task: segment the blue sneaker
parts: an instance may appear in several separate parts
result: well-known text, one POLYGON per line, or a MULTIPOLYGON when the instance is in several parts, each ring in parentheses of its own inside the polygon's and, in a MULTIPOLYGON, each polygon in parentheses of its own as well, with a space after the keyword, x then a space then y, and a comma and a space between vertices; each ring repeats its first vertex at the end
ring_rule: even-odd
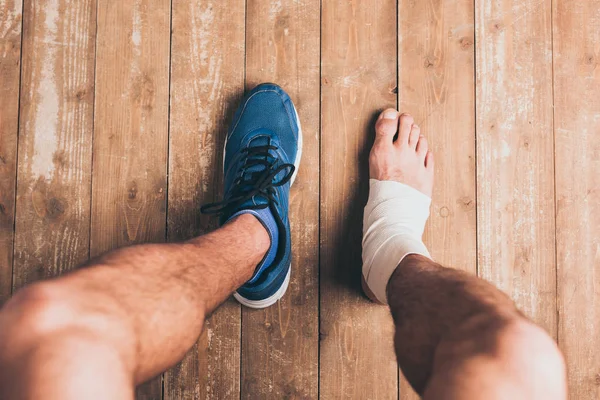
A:
POLYGON ((265 256, 256 268, 253 277, 236 291, 234 296, 241 304, 253 308, 265 308, 277 302, 285 293, 289 284, 291 269, 291 238, 288 214, 289 191, 297 173, 302 151, 302 135, 298 115, 290 98, 284 90, 275 84, 265 83, 259 85, 247 94, 235 114, 232 125, 226 138, 223 163, 225 184, 223 201, 203 206, 200 212, 221 214, 221 225, 239 215, 247 213, 254 215, 263 225, 268 232, 271 240, 271 245, 265 256))

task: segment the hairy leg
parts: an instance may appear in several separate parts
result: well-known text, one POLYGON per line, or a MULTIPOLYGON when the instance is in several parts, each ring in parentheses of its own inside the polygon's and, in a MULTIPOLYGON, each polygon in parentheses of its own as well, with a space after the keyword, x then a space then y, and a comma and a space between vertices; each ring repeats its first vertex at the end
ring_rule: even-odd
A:
POLYGON ((552 339, 541 329, 526 319, 507 296, 487 282, 457 270, 445 268, 431 260, 421 238, 428 215, 433 186, 433 157, 426 139, 410 115, 388 109, 383 112, 376 124, 376 137, 369 160, 371 178, 369 200, 365 209, 363 248, 363 282, 367 295, 376 301, 389 304, 396 325, 395 344, 399 365, 414 389, 426 399, 566 399, 565 368, 561 353, 552 339))
POLYGON ((120 249, 96 259, 86 267, 60 278, 31 285, 18 292, 0 311, 0 399, 133 399, 134 387, 178 362, 194 343, 202 329, 204 319, 235 290, 250 278, 269 247, 270 239, 265 229, 255 217, 245 213, 214 232, 181 244, 149 244, 120 249))
POLYGON ((395 346, 399 364, 404 374, 415 390, 427 399, 545 399, 566 399, 565 369, 562 357, 555 343, 543 330, 527 320, 516 308, 513 302, 503 293, 487 282, 460 271, 444 267, 423 256, 409 255, 398 266, 388 284, 388 299, 396 327, 395 346))

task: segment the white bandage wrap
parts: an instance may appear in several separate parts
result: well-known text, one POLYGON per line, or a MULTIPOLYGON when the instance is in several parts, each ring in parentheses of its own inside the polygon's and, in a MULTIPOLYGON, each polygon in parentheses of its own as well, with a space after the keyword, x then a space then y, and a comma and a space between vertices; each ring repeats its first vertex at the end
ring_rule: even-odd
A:
POLYGON ((402 259, 409 254, 418 254, 431 258, 430 254, 422 241, 422 236, 429 213, 431 198, 411 187, 395 181, 382 181, 371 179, 370 186, 369 199, 364 211, 362 251, 363 265, 362 271, 363 277, 369 288, 380 302, 387 304, 386 287, 392 274, 402 259))

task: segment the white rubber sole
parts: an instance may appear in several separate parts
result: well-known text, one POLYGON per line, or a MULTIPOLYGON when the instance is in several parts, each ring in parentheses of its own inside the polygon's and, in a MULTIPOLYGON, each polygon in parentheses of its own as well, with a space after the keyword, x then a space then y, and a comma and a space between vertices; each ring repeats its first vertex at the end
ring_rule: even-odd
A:
POLYGON ((299 171, 299 166, 301 159, 302 155, 303 143, 303 137, 299 117, 294 105, 292 104, 294 111, 299 131, 298 136, 298 148, 296 158, 294 162, 295 170, 290 181, 290 189, 293 184, 296 178, 299 171))
MULTIPOLYGON (((281 299, 285 294, 289 285, 291 274, 291 262, 282 286, 278 289, 276 293, 265 299, 259 300, 250 300, 243 297, 235 291, 233 295, 236 300, 241 304, 247 307, 255 309, 260 309, 270 307, 281 299)), ((302 129, 297 111, 295 107, 292 103, 298 128, 298 148, 296 158, 294 162, 295 170, 290 180, 290 189, 293 184, 297 176, 302 155, 303 139, 302 129)), ((223 152, 223 167, 224 169, 225 151, 227 143, 227 135, 226 137, 223 152)))
POLYGON ((233 295, 236 300, 241 304, 247 307, 255 309, 261 309, 269 307, 273 305, 279 301, 285 294, 289 285, 290 280, 291 276, 291 263, 283 283, 276 293, 269 297, 265 299, 259 300, 250 300, 243 297, 236 292, 233 295))

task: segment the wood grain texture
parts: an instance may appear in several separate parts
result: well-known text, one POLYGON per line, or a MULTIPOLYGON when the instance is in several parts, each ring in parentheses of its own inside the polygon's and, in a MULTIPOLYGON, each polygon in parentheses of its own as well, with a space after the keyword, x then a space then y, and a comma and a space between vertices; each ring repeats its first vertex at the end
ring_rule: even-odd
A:
MULTIPOLYGON (((396 84, 399 109, 412 113, 428 138, 436 156, 436 188, 425 240, 436 260, 448 266, 476 272, 513 296, 520 308, 555 336, 566 355, 572 399, 600 399, 600 298, 597 281, 600 274, 600 177, 600 6, 597 1, 553 0, 478 0, 474 1, 340 0, 230 0, 216 1, 0 0, 0 304, 24 284, 59 274, 105 251, 136 243, 184 240, 217 227, 215 218, 198 215, 199 204, 220 198, 222 147, 227 125, 244 89, 266 80, 279 83, 290 93, 298 108, 304 132, 304 156, 291 198, 294 252, 292 281, 287 296, 277 305, 266 311, 243 310, 230 300, 210 318, 196 346, 165 378, 166 399, 293 398, 395 399, 398 395, 397 371, 392 345, 393 327, 386 308, 373 305, 360 294, 360 246, 362 214, 368 191, 367 156, 372 140, 374 118, 382 108, 396 106, 396 84), (167 170, 169 174, 169 205, 167 222, 167 170)), ((161 399, 162 385, 159 377, 138 391, 139 398, 161 399)), ((400 399, 416 398, 404 380, 400 381, 400 399)))
POLYGON ((266 310, 243 309, 242 344, 242 399, 274 399, 289 398, 318 399, 318 269, 319 159, 319 46, 320 1, 316 0, 271 0, 267 1, 247 1, 246 66, 246 87, 249 89, 262 82, 268 81, 278 83, 289 93, 297 108, 303 130, 304 146, 298 175, 290 194, 290 217, 292 233, 292 275, 287 293, 277 304, 266 310))
MULTIPOLYGON (((398 10, 398 44, 399 110, 410 113, 428 140, 435 157, 436 166, 434 191, 430 218, 426 227, 424 240, 434 259, 443 265, 464 270, 476 275, 476 219, 475 198, 476 194, 475 149, 474 48, 474 17, 473 2, 469 0, 450 2, 440 0, 420 1, 400 0, 398 10)), ((400 399, 414 399, 418 398, 404 378, 400 381, 400 399)))
MULTIPOLYGON (((91 255, 95 256, 118 247, 145 242, 160 242, 165 240, 166 214, 168 123, 170 30, 170 0, 139 0, 119 2, 100 0, 98 4, 98 16, 95 124, 91 232, 91 255)), ((162 397, 162 383, 160 377, 138 389, 138 398, 158 399, 162 397)))
POLYGON ((360 290, 362 221, 363 210, 368 194, 368 153, 374 137, 374 121, 380 109, 396 106, 397 41, 396 20, 396 2, 388 0, 343 2, 332 0, 324 0, 322 4, 322 93, 321 97, 322 151, 320 243, 321 249, 321 308, 320 397, 324 399, 396 399, 398 394, 398 373, 393 347, 393 325, 388 308, 372 304, 360 290))
POLYGON ((554 192, 552 95, 551 1, 477 0, 475 4, 476 18, 477 179, 478 255, 479 275, 492 282, 511 296, 521 310, 555 337, 557 328, 556 293, 554 192))
POLYGON ((570 399, 590 400, 600 398, 600 272, 600 156, 600 99, 598 95, 600 87, 600 3, 596 1, 579 2, 570 0, 559 0, 554 2, 554 77, 556 184, 558 295, 559 328, 558 335, 559 345, 565 353, 569 375, 570 399))
POLYGON ((13 258, 15 202, 16 170, 19 104, 19 94, 21 66, 22 3, 18 0, 5 0, 0 5, 0 307, 11 294, 13 258))
MULTIPOLYGON (((188 0, 173 3, 171 78, 171 96, 169 164, 168 239, 174 241, 186 240, 217 228, 218 220, 213 216, 200 215, 199 208, 204 203, 220 200, 222 192, 222 157, 227 128, 244 90, 245 7, 244 0, 232 0, 209 2, 188 0)), ((198 342, 180 363, 165 374, 165 399, 225 399, 240 398, 241 311, 238 302, 231 300, 220 307, 207 321, 198 342)))
POLYGON ((17 194, 16 207, 14 275, 14 290, 28 283, 58 275, 86 261, 88 257, 89 241, 91 170, 91 145, 93 129, 95 9, 95 0, 85 0, 74 2, 63 0, 25 2, 24 11, 23 48, 17 194))

